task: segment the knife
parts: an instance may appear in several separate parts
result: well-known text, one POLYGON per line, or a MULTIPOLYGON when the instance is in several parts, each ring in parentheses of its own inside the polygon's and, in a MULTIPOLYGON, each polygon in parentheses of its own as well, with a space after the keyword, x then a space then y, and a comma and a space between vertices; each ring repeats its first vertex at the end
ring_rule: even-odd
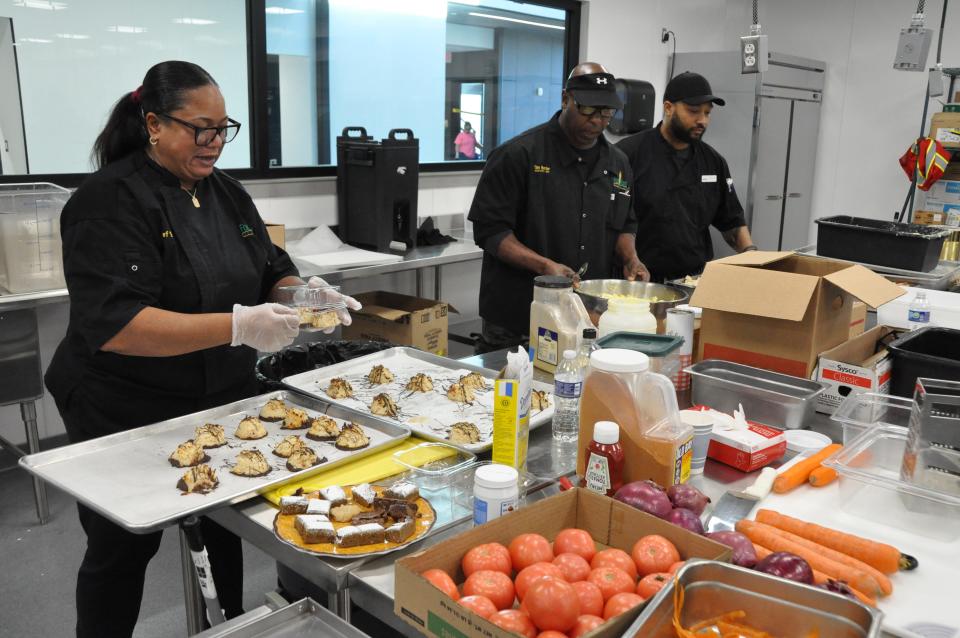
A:
POLYGON ((705 527, 709 532, 734 530, 737 522, 747 517, 757 503, 770 493, 778 471, 770 467, 765 467, 751 486, 741 491, 728 491, 722 496, 713 509, 705 527))

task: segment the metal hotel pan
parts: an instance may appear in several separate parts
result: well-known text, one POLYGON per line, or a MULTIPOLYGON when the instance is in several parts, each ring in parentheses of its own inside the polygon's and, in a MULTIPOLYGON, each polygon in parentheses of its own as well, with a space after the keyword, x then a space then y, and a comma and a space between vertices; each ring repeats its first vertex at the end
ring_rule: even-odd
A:
POLYGON ((162 529, 190 515, 196 515, 225 505, 238 503, 283 483, 336 467, 392 446, 409 437, 410 430, 402 425, 292 392, 277 391, 162 422, 23 457, 19 462, 26 470, 61 489, 118 524, 136 533, 145 533, 162 529), (279 424, 264 423, 269 435, 259 440, 241 441, 231 435, 243 414, 256 415, 266 400, 277 398, 313 413, 360 424, 371 438, 369 447, 353 452, 338 451, 332 444, 307 440, 308 445, 329 461, 295 473, 282 466, 285 460, 272 454, 273 446, 288 434, 304 435, 307 430, 281 430, 279 424), (175 484, 188 469, 171 467, 167 458, 179 443, 193 438, 195 426, 219 422, 226 429, 227 445, 205 450, 211 459, 208 463, 217 473, 220 485, 208 494, 182 494, 175 484), (229 472, 238 451, 258 448, 274 467, 267 475, 259 478, 235 476, 229 472))
POLYGON ((745 624, 781 638, 805 638, 815 628, 821 636, 835 638, 874 638, 880 636, 882 612, 837 594, 752 570, 720 562, 692 560, 678 571, 677 578, 659 592, 630 627, 622 634, 626 638, 674 638, 676 634, 672 622, 674 610, 673 598, 676 582, 683 586, 685 597, 681 619, 684 627, 736 610, 746 611, 745 624))
POLYGON ((814 413, 816 397, 825 389, 826 384, 722 360, 705 360, 685 369, 692 377, 692 400, 694 404, 705 405, 722 412, 731 414, 742 404, 748 420, 783 429, 801 429, 814 413))

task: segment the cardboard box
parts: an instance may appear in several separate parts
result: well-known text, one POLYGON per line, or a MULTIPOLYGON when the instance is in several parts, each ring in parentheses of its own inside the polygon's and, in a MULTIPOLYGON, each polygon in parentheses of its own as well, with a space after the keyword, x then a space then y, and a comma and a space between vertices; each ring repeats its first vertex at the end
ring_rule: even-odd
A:
POLYGON ((285 250, 285 226, 281 224, 265 223, 268 234, 273 244, 280 248, 285 250))
POLYGON ((344 339, 364 339, 411 346, 442 356, 447 353, 448 337, 448 312, 458 312, 445 302, 381 291, 356 294, 355 298, 364 306, 361 310, 351 313, 353 320, 352 325, 341 328, 344 339))
POLYGON ((926 193, 927 199, 948 204, 960 204, 960 181, 942 178, 934 183, 926 193))
MULTIPOLYGON (((694 557, 729 561, 732 552, 727 547, 609 498, 584 489, 574 488, 520 509, 417 553, 403 557, 395 562, 395 614, 426 635, 470 638, 516 638, 516 634, 504 631, 461 606, 418 575, 428 569, 439 568, 450 574, 458 584, 465 580, 461 567, 461 558, 471 548, 482 543, 497 542, 507 546, 515 536, 524 533, 538 533, 552 541, 561 529, 575 527, 588 531, 599 544, 629 551, 640 537, 650 534, 661 534, 676 545, 682 559, 694 557)), ((612 619, 590 634, 591 638, 618 638, 645 606, 641 605, 612 619)))
POLYGON ((888 393, 891 375, 892 361, 885 346, 895 329, 885 326, 876 326, 862 335, 821 354, 815 379, 829 385, 817 398, 816 411, 826 414, 833 414, 848 396, 865 392, 888 393))
POLYGON ((941 179, 952 180, 960 180, 960 160, 948 163, 947 167, 941 179))
POLYGON ((816 368, 818 354, 844 342, 849 338, 853 301, 858 299, 870 307, 876 307, 905 294, 901 288, 863 266, 787 252, 752 251, 708 263, 690 303, 704 309, 699 348, 701 359, 722 359, 809 379, 816 368))
POLYGON ((942 212, 927 210, 918 210, 913 213, 912 223, 924 225, 946 225, 947 221, 947 215, 942 212))
POLYGON ((853 338, 864 333, 866 321, 867 307, 863 302, 858 301, 854 301, 851 308, 850 326, 848 338, 853 338))
POLYGON ((956 149, 960 148, 960 113, 945 113, 941 112, 933 115, 931 122, 931 130, 929 136, 941 142, 945 148, 956 149))

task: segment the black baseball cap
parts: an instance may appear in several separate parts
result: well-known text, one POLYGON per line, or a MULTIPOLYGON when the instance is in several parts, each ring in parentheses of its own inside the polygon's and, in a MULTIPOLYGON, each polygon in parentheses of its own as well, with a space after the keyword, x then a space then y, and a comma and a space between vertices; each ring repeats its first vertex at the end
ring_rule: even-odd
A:
POLYGON ((712 94, 712 90, 708 81, 701 75, 687 71, 676 76, 668 82, 664 92, 663 100, 675 103, 682 102, 695 106, 708 102, 712 102, 720 106, 725 106, 725 100, 712 94))
POLYGON ((618 109, 623 108, 623 102, 617 94, 615 84, 615 77, 608 73, 593 73, 574 76, 567 79, 565 89, 573 95, 576 102, 581 105, 598 107, 603 106, 614 107, 618 109))

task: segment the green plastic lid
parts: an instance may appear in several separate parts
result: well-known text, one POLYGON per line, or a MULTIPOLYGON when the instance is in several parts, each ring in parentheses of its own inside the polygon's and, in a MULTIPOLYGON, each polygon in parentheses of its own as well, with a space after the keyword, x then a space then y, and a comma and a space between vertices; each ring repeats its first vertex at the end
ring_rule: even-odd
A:
POLYGON ((683 342, 683 337, 677 336, 637 333, 621 331, 612 333, 601 338, 596 342, 599 347, 605 349, 614 348, 631 350, 643 353, 650 357, 664 357, 680 347, 683 342))

